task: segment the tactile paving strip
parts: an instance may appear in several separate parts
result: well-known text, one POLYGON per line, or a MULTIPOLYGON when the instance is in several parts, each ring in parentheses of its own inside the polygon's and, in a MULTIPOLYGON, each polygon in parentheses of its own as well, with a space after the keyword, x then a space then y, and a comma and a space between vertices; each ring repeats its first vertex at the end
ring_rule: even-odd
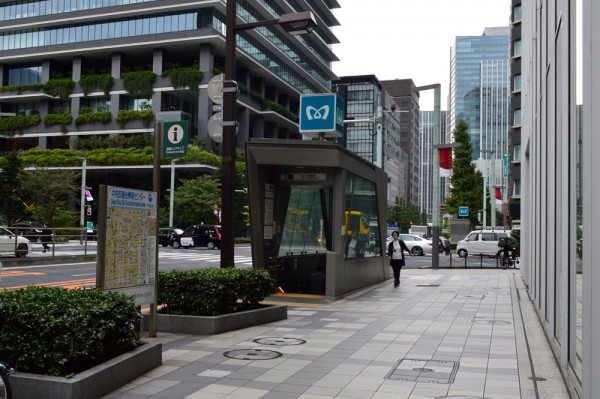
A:
POLYGON ((439 360, 403 359, 401 359, 391 371, 386 375, 385 379, 433 383, 448 384, 453 383, 457 371, 459 366, 459 362, 439 360))

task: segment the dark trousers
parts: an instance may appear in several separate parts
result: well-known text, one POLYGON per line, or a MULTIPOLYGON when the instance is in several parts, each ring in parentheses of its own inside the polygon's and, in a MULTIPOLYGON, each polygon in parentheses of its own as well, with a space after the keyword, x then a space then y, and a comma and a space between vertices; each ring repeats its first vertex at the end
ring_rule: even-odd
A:
POLYGON ((394 275, 394 281, 395 285, 398 285, 400 281, 400 271, 402 267, 403 265, 404 267, 404 260, 402 259, 393 259, 391 260, 390 261, 390 266, 392 267, 394 275))

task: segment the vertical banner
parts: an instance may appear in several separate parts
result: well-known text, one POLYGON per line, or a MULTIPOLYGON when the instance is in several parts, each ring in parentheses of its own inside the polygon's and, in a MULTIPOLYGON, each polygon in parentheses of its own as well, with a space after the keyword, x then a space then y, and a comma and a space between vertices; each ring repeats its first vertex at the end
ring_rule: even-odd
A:
POLYGON ((502 205, 503 201, 502 192, 500 188, 496 188, 495 191, 495 196, 496 204, 498 205, 502 205))
POLYGON ((439 148, 439 153, 440 177, 450 177, 452 172, 452 148, 439 148))

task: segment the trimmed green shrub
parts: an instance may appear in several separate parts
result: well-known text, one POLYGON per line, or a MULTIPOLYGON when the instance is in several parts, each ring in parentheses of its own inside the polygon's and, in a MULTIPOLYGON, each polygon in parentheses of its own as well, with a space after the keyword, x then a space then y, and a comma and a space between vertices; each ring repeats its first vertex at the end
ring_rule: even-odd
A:
POLYGON ((164 71, 162 74, 163 77, 169 77, 172 84, 175 89, 183 89, 188 88, 193 91, 197 92, 199 89, 199 85, 203 75, 201 71, 196 67, 175 67, 164 71))
POLYGON ((0 132, 7 135, 14 134, 17 132, 21 132, 25 129, 32 126, 37 126, 41 121, 40 115, 30 115, 28 116, 18 116, 12 117, 0 118, 0 132))
POLYGON ((168 272, 159 272, 157 283, 157 303, 162 306, 161 313, 184 315, 213 316, 256 308, 265 297, 273 293, 275 282, 264 269, 243 269, 223 268, 221 269, 213 269, 175 270, 168 272))
POLYGON ((85 96, 89 95, 89 93, 95 90, 102 90, 107 97, 114 84, 114 78, 109 74, 89 74, 91 75, 82 76, 79 82, 80 86, 81 86, 85 96))
POLYGON ((153 85, 156 79, 156 74, 151 71, 134 71, 132 72, 126 72, 121 75, 123 82, 124 87, 130 94, 137 95, 151 95, 153 92, 153 85))
POLYGON ((44 119, 44 122, 46 126, 58 125, 58 124, 63 125, 67 125, 73 123, 73 119, 71 114, 61 113, 55 113, 53 114, 47 114, 44 119))
POLYGON ((38 84, 15 85, 9 86, 0 86, 0 92, 15 92, 20 95, 22 91, 27 90, 31 90, 36 91, 43 90, 47 87, 43 84, 40 83, 38 84))
POLYGON ((111 121, 112 117, 111 112, 83 112, 82 113, 80 109, 80 113, 76 119, 75 122, 76 125, 79 126, 83 124, 99 122, 100 123, 107 123, 111 121))
POLYGON ((139 111, 133 110, 119 110, 116 120, 120 123, 122 128, 124 127, 127 122, 134 120, 142 120, 145 127, 149 126, 154 117, 152 110, 143 110, 139 111))
POLYGON ((46 89, 50 95, 64 99, 68 99, 70 95, 73 91, 75 84, 70 78, 63 78, 61 79, 50 79, 45 85, 46 89))
POLYGON ((0 335, 0 358, 19 371, 46 375, 65 376, 80 372, 137 347, 141 344, 139 335, 134 328, 141 316, 132 299, 119 293, 92 289, 67 290, 59 288, 39 287, 30 286, 24 289, 0 291, 0 335))

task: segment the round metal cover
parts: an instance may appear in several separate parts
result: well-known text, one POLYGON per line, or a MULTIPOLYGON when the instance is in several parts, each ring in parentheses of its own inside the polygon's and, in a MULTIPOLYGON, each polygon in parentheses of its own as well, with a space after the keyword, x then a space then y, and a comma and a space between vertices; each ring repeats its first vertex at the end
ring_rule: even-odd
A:
POLYGON ((258 338, 253 340, 253 342, 263 345, 278 346, 286 346, 306 344, 305 340, 295 338, 279 337, 264 337, 258 338))
POLYGON ((240 349, 226 352, 224 354, 226 357, 239 360, 268 360, 277 358, 282 356, 282 354, 278 352, 274 351, 257 349, 240 349))

